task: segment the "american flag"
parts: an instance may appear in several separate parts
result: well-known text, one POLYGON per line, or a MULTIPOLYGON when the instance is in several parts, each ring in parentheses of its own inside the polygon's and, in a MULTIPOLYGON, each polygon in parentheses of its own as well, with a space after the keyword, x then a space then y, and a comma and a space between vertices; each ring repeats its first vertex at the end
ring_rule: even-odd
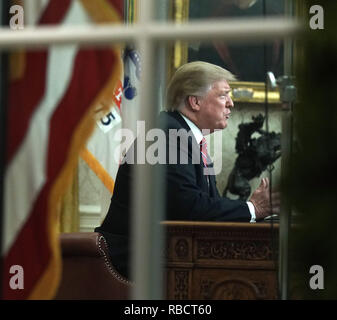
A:
MULTIPOLYGON (((120 77, 121 69, 121 60, 119 50, 109 47, 102 49, 82 49, 75 45, 67 46, 52 46, 45 50, 17 52, 11 56, 11 76, 8 95, 7 148, 4 184, 5 191, 4 198, 3 259, 3 299, 52 299, 57 290, 61 271, 61 259, 58 238, 58 224, 57 207, 67 186, 72 180, 71 174, 77 163, 79 154, 93 130, 95 123, 93 113, 97 105, 108 105, 120 77), (21 279, 12 279, 17 275, 15 266, 19 266, 23 272, 23 288, 19 287, 21 279)), ((103 22, 121 22, 123 4, 123 0, 50 0, 45 3, 37 24, 82 25, 103 22)))

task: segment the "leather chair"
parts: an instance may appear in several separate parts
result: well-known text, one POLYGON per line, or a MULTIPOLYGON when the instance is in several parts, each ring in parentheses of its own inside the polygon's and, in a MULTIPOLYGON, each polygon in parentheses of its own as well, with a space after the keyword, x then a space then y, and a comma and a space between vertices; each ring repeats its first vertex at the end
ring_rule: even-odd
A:
POLYGON ((90 233, 79 233, 65 233, 60 235, 60 239, 63 262, 63 266, 62 275, 58 291, 54 299, 58 300, 79 299, 98 299, 102 300, 107 299, 118 299, 116 300, 128 299, 132 283, 118 273, 110 262, 106 241, 102 235, 94 232, 90 233))

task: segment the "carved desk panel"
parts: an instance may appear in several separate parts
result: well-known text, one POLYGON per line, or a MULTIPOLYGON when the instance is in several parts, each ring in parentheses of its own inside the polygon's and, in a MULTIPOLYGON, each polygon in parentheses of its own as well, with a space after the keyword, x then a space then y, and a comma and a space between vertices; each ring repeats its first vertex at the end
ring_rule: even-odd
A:
POLYGON ((277 261, 278 225, 267 223, 258 223, 254 224, 246 223, 204 222, 170 221, 163 222, 166 232, 166 248, 165 253, 166 265, 165 269, 166 285, 166 295, 168 299, 277 299, 277 282, 276 265, 277 261))

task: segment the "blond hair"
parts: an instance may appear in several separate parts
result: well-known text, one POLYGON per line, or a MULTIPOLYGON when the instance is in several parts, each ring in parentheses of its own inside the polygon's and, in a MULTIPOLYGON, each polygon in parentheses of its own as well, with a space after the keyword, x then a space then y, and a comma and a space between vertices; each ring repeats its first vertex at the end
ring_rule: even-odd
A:
POLYGON ((178 68, 169 83, 166 96, 166 109, 169 111, 175 111, 181 107, 188 96, 204 96, 207 92, 215 82, 224 80, 228 81, 232 81, 236 80, 235 76, 230 72, 223 68, 213 64, 201 61, 196 61, 185 64, 178 68))

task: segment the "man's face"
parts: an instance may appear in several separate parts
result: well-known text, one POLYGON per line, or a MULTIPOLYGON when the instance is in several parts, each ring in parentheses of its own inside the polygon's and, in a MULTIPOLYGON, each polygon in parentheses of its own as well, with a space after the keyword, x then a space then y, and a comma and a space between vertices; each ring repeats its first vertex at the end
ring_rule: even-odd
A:
POLYGON ((216 129, 223 129, 227 127, 227 122, 229 118, 231 111, 230 109, 235 106, 229 94, 231 89, 227 81, 223 80, 214 83, 211 88, 204 97, 200 97, 199 100, 200 109, 197 116, 198 118, 198 124, 200 129, 209 129, 212 133, 216 129))

